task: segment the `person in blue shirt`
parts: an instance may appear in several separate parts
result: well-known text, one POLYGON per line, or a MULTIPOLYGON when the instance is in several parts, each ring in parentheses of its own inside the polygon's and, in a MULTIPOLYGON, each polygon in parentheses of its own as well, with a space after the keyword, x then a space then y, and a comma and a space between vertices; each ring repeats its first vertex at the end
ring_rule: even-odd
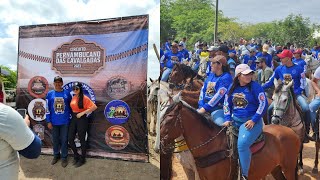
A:
POLYGON ((168 38, 166 43, 165 44, 165 52, 167 52, 171 51, 171 38, 168 38))
POLYGON ((70 106, 70 102, 72 98, 70 94, 62 88, 63 80, 59 75, 54 78, 54 90, 49 91, 46 97, 47 105, 46 119, 48 128, 52 130, 53 150, 54 157, 51 163, 52 166, 57 163, 60 158, 63 159, 61 163, 62 167, 66 167, 68 163, 67 159, 68 153, 68 130, 70 121, 71 113, 70 106), (60 153, 61 150, 61 155, 60 153))
POLYGON ((244 55, 243 58, 243 63, 248 65, 251 69, 255 71, 256 69, 256 65, 255 63, 257 59, 255 55, 256 53, 256 49, 254 48, 250 48, 249 51, 249 55, 244 55))
POLYGON ((182 55, 183 61, 189 61, 190 60, 189 55, 189 51, 188 50, 184 48, 184 44, 180 42, 179 45, 178 49, 179 48, 178 52, 182 55))
MULTIPOLYGON (((280 58, 282 65, 278 66, 275 70, 273 74, 267 82, 262 86, 265 90, 269 88, 274 86, 274 79, 281 80, 284 84, 288 84, 289 82, 293 80, 293 89, 296 96, 298 102, 306 116, 305 121, 307 135, 309 131, 310 117, 310 113, 309 106, 306 100, 302 95, 304 91, 304 87, 306 86, 306 81, 305 74, 303 68, 298 65, 294 64, 291 59, 292 59, 293 55, 291 51, 286 49, 281 52, 283 53, 276 55, 280 58)), ((270 124, 270 116, 272 113, 273 107, 273 103, 268 108, 269 117, 268 119, 270 124)))
POLYGON ((227 61, 225 57, 221 55, 216 55, 211 61, 211 73, 207 78, 200 92, 199 100, 198 105, 199 105, 198 112, 201 113, 210 112, 212 119, 217 125, 221 126, 224 122, 223 105, 224 97, 227 92, 228 88, 232 82, 232 77, 229 72, 227 61))
POLYGON ((258 52, 256 55, 257 59, 259 57, 263 57, 267 60, 266 61, 267 66, 273 68, 272 61, 272 57, 269 53, 268 55, 269 47, 269 45, 265 44, 262 46, 262 52, 258 52))
POLYGON ((160 47, 160 60, 164 54, 164 52, 160 47))
POLYGON ((242 179, 247 179, 250 165, 251 161, 251 155, 250 147, 255 141, 262 132, 263 124, 262 118, 268 106, 268 102, 263 89, 258 83, 252 80, 254 72, 247 64, 241 64, 236 67, 235 73, 235 77, 227 95, 225 96, 224 107, 225 123, 224 121, 223 126, 229 126, 231 125, 236 127, 239 129, 238 140, 238 151, 242 173, 242 179))
POLYGON ((302 52, 302 50, 300 49, 298 49, 293 52, 294 56, 293 60, 291 61, 295 64, 298 65, 303 68, 303 69, 306 74, 307 66, 307 65, 305 61, 301 58, 302 52))
POLYGON ((163 69, 162 78, 161 76, 161 81, 163 81, 167 82, 170 75, 170 73, 171 73, 175 63, 181 63, 182 59, 182 55, 178 52, 178 45, 177 43, 173 43, 171 49, 172 47, 172 51, 170 51, 164 54, 165 55, 161 57, 160 62, 160 68, 163 69))
POLYGON ((233 48, 232 44, 230 44, 228 45, 229 51, 228 49, 228 54, 232 53, 237 54, 236 50, 233 48))

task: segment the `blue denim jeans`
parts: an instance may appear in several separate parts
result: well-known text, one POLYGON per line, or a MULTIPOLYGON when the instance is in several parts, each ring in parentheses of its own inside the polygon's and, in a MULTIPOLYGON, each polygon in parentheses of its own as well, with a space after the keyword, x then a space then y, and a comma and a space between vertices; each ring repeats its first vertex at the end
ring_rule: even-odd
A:
POLYGON ((238 151, 241 168, 242 171, 242 175, 248 176, 248 174, 250 166, 252 153, 251 154, 250 146, 255 142, 258 137, 262 132, 263 127, 263 123, 262 119, 257 122, 250 130, 245 127, 245 122, 252 118, 237 118, 233 117, 234 122, 234 126, 236 126, 239 128, 238 141, 238 151))
POLYGON ((67 124, 63 125, 53 125, 52 134, 53 147, 54 157, 60 157, 60 150, 61 152, 61 157, 62 159, 66 159, 68 155, 68 129, 69 125, 67 124))
POLYGON ((223 109, 216 109, 218 110, 214 110, 211 114, 211 118, 215 124, 219 125, 217 126, 222 126, 222 125, 224 122, 224 114, 223 109))
POLYGON ((310 113, 311 122, 313 129, 315 132, 316 133, 320 132, 319 131, 318 128, 315 123, 316 121, 316 112, 320 106, 320 97, 315 97, 317 98, 313 99, 309 105, 310 113))
POLYGON ((167 82, 172 71, 172 69, 171 68, 167 68, 167 69, 163 71, 161 79, 161 81, 163 81, 167 82))

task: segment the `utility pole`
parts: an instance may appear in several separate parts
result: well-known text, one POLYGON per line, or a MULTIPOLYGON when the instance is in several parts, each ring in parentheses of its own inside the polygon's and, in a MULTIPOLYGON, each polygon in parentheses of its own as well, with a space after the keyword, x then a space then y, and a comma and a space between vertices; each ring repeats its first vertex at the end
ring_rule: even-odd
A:
POLYGON ((218 0, 216 0, 216 4, 215 17, 215 23, 214 38, 214 42, 215 44, 217 40, 217 36, 218 24, 218 0))

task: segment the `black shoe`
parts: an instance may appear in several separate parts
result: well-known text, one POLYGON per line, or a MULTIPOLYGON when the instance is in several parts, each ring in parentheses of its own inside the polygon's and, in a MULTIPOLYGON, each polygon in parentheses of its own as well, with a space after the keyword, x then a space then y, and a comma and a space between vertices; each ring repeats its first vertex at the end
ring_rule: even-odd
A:
POLYGON ((83 165, 84 163, 85 165, 85 159, 81 158, 80 158, 78 162, 76 163, 75 167, 77 168, 83 165))
POLYGON ((314 134, 310 137, 308 138, 312 141, 317 141, 318 140, 318 136, 317 133, 312 133, 314 134))
POLYGON ((309 143, 309 139, 312 138, 308 135, 305 135, 303 142, 304 143, 309 143))
POLYGON ((62 160, 61 164, 63 168, 64 167, 65 168, 68 164, 68 163, 67 159, 62 159, 62 160))
POLYGON ((75 166, 78 162, 79 161, 79 157, 74 157, 72 164, 75 166))
POLYGON ((59 161, 60 157, 54 157, 52 161, 51 160, 51 165, 53 165, 57 163, 59 161))
POLYGON ((246 176, 242 175, 241 180, 248 180, 248 178, 246 176))

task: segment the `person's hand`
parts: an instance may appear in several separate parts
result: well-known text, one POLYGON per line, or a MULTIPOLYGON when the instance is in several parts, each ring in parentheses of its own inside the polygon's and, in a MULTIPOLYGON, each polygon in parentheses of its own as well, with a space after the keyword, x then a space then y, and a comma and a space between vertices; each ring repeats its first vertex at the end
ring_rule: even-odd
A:
POLYGON ((245 123, 245 127, 250 130, 251 129, 254 127, 255 124, 256 123, 251 120, 249 120, 245 123))
POLYGON ((223 123, 222 126, 226 126, 227 127, 231 125, 232 123, 232 121, 227 121, 223 123))
POLYGON ((84 112, 81 112, 76 115, 77 118, 81 118, 84 114, 84 112))
POLYGON ((200 114, 202 114, 206 112, 206 111, 203 107, 199 109, 196 111, 200 114))
POLYGON ((47 126, 50 130, 53 129, 52 123, 49 122, 47 125, 47 126))
POLYGON ((26 113, 24 120, 28 127, 30 127, 30 122, 29 117, 26 113))

